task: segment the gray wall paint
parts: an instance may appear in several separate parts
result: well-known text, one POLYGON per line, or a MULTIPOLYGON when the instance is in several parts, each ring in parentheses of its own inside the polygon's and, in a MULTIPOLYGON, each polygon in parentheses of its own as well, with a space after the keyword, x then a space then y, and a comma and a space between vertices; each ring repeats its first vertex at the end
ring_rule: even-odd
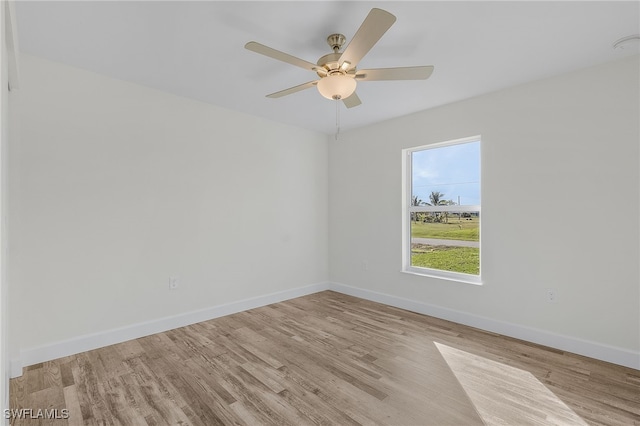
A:
POLYGON ((639 240, 639 119, 638 56, 625 60, 527 84, 393 120, 343 134, 338 141, 330 141, 330 278, 334 282, 408 299, 524 327, 528 327, 637 352, 640 348, 639 240), (401 149, 460 138, 482 135, 482 240, 481 263, 484 285, 478 286, 401 273, 401 149), (547 287, 556 290, 558 303, 547 303, 545 293, 547 287), (369 265, 369 270, 362 269, 363 260, 369 265))
POLYGON ((342 134, 339 139, 251 117, 29 56, 22 56, 21 142, 11 147, 11 293, 30 305, 11 307, 13 347, 29 349, 85 335, 329 280, 343 284, 631 351, 640 351, 639 236, 638 57, 520 86, 342 134), (401 274, 401 149, 482 134, 483 199, 482 250, 483 286, 479 286, 401 274), (167 289, 170 275, 181 276, 181 289, 172 292, 167 289), (559 301, 552 305, 545 301, 545 288, 555 289, 559 301))
POLYGON ((328 280, 327 246, 328 242, 327 139, 325 135, 282 125, 26 55, 22 56, 21 142, 12 147, 11 190, 12 237, 11 242, 12 285, 23 302, 12 309, 21 350, 284 290, 328 280), (169 291, 170 276, 180 277, 180 289, 169 291))

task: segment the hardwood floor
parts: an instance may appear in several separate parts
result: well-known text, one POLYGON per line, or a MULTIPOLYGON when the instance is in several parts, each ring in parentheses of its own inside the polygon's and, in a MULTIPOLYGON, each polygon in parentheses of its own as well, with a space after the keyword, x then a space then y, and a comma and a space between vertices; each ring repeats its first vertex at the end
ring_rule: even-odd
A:
POLYGON ((11 380, 11 407, 32 409, 69 410, 69 420, 14 420, 15 425, 53 424, 58 425, 118 425, 315 424, 336 425, 379 424, 402 425, 573 425, 577 424, 640 425, 640 371, 610 364, 336 293, 327 291, 28 367, 22 377, 11 380))

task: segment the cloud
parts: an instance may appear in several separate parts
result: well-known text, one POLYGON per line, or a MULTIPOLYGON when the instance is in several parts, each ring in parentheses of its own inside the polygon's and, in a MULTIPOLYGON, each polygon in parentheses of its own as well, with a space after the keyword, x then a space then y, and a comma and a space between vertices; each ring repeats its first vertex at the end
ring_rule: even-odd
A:
POLYGON ((456 201, 459 195, 463 204, 478 204, 480 199, 480 148, 479 143, 466 143, 416 151, 412 155, 412 193, 422 199, 428 199, 429 194, 433 191, 438 191, 445 194, 445 198, 456 201))

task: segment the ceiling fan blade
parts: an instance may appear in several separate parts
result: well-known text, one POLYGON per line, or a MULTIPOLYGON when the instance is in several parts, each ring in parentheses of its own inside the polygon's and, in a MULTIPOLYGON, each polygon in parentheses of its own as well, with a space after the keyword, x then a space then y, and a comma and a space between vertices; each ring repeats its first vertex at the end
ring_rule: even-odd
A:
POLYGON ((277 50, 253 41, 244 44, 246 49, 272 58, 278 60, 312 71, 316 71, 318 65, 312 63, 277 50))
POLYGON ((339 63, 349 62, 351 67, 355 67, 359 62, 369 51, 392 25, 396 22, 396 17, 390 13, 381 9, 373 8, 367 16, 340 57, 339 63))
POLYGON ((348 108, 356 107, 362 103, 360 99, 355 92, 353 94, 343 100, 344 105, 348 108))
POLYGON ((298 85, 287 89, 270 94, 265 97, 272 98, 278 98, 307 89, 316 85, 318 80, 314 80, 309 82, 298 85))
POLYGON ((358 70, 355 77, 359 81, 370 81, 393 80, 416 80, 427 79, 432 73, 435 67, 431 66, 418 66, 416 67, 382 68, 378 69, 358 70))

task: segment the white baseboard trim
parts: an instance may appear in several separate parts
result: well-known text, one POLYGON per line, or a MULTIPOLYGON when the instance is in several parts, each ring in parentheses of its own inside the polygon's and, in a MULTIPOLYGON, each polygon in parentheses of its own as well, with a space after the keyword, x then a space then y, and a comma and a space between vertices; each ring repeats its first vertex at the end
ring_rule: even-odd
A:
POLYGON ((640 370, 640 352, 633 351, 547 331, 493 319, 417 301, 334 282, 330 284, 330 290, 372 301, 443 319, 484 330, 569 352, 612 363, 640 370))
POLYGON ((12 378, 21 376, 23 367, 111 345, 204 321, 331 289, 337 292, 439 318, 569 352, 640 370, 640 353, 625 349, 497 320, 387 294, 334 282, 323 282, 251 298, 151 321, 143 322, 120 328, 82 336, 42 346, 21 350, 19 359, 11 359, 10 372, 12 378))
POLYGON ((330 283, 324 282, 268 294, 225 304, 150 321, 139 323, 124 327, 78 337, 37 347, 20 350, 20 358, 11 360, 10 374, 12 378, 22 375, 23 367, 115 344, 161 332, 220 317, 319 292, 330 289, 330 283))

